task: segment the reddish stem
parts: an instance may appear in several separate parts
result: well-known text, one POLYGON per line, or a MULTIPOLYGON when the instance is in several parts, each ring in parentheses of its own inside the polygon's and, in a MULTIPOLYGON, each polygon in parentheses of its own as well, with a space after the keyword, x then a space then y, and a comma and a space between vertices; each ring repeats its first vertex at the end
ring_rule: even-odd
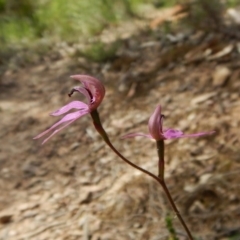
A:
POLYGON ((180 221, 186 232, 188 236, 189 240, 194 240, 186 224, 177 208, 165 183, 164 178, 164 142, 163 140, 157 141, 157 145, 159 160, 159 173, 158 177, 150 172, 138 166, 127 159, 120 153, 117 151, 110 141, 108 136, 103 127, 102 126, 97 110, 95 110, 91 112, 93 123, 96 129, 110 148, 124 161, 131 166, 148 175, 157 181, 162 187, 174 211, 180 221))
POLYGON ((103 139, 112 150, 124 161, 128 164, 142 172, 148 175, 153 178, 157 181, 159 181, 159 178, 153 174, 146 170, 138 166, 127 159, 117 151, 110 141, 108 136, 103 127, 102 126, 97 110, 95 110, 91 112, 92 120, 93 118, 93 123, 96 129, 102 137, 103 139))

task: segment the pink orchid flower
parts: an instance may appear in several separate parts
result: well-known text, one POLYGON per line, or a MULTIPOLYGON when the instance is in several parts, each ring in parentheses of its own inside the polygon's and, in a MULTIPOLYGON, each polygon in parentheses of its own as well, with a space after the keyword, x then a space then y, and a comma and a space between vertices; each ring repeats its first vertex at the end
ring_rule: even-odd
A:
POLYGON ((64 106, 50 114, 53 116, 58 116, 66 113, 71 110, 76 109, 77 111, 69 113, 66 115, 59 121, 45 131, 33 138, 38 139, 52 132, 42 143, 43 145, 47 141, 54 135, 61 130, 78 119, 87 114, 95 110, 99 106, 103 99, 105 94, 105 89, 103 84, 97 79, 93 77, 85 75, 74 75, 70 77, 76 80, 78 80, 82 83, 83 87, 74 87, 69 94, 69 98, 74 92, 78 92, 84 95, 88 99, 88 104, 80 101, 73 101, 64 106))
POLYGON ((150 134, 138 133, 131 133, 123 136, 122 138, 129 138, 139 136, 143 136, 152 139, 159 140, 163 140, 179 138, 190 137, 196 137, 213 134, 214 132, 215 131, 208 132, 204 132, 192 134, 184 134, 182 131, 174 129, 169 129, 171 128, 164 130, 163 127, 163 121, 164 115, 161 114, 161 107, 162 106, 158 105, 153 113, 150 118, 148 123, 149 133, 150 134))

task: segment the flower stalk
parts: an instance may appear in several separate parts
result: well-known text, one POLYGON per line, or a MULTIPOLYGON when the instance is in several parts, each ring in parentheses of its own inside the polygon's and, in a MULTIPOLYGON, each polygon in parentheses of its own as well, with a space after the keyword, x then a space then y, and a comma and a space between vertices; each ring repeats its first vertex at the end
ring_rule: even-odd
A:
POLYGON ((181 215, 177 208, 171 195, 164 180, 158 183, 162 184, 161 185, 171 205, 174 211, 178 218, 185 230, 189 239, 192 240, 194 240, 190 231, 181 215))
POLYGON ((185 222, 177 208, 171 195, 165 182, 164 175, 165 162, 164 159, 164 141, 162 140, 156 140, 157 150, 159 159, 158 172, 159 183, 162 187, 174 211, 178 218, 185 230, 190 240, 193 240, 193 238, 190 231, 187 226, 185 222))
POLYGON ((157 140, 156 143, 157 147, 158 159, 159 157, 158 164, 158 177, 162 180, 164 180, 164 141, 162 140, 157 140))
POLYGON ((91 115, 95 128, 102 137, 105 142, 113 151, 114 152, 125 162, 136 169, 137 169, 142 172, 148 175, 153 178, 157 181, 159 182, 159 178, 150 172, 138 166, 127 159, 118 151, 116 149, 112 144, 108 136, 101 123, 101 121, 97 110, 95 110, 91 112, 91 115))
POLYGON ((138 166, 127 159, 120 153, 117 151, 110 141, 108 136, 101 123, 101 121, 97 110, 91 111, 91 115, 95 128, 99 133, 102 137, 103 139, 110 148, 125 162, 136 169, 148 175, 157 181, 162 187, 174 211, 184 228, 190 240, 194 240, 189 230, 180 213, 177 208, 165 183, 164 176, 164 144, 163 140, 161 140, 157 141, 158 152, 159 158, 159 176, 157 176, 146 170, 138 166))

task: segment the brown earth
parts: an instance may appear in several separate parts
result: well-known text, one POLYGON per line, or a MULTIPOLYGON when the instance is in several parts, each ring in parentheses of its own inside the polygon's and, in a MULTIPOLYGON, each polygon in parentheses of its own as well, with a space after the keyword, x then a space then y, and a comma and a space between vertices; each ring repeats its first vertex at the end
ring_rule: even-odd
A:
MULTIPOLYGON (((103 64, 91 63, 81 58, 77 59, 63 57, 55 59, 47 58, 35 65, 15 68, 9 67, 2 75, 0 82, 1 141, 0 150, 0 240, 44 239, 123 240, 129 239, 150 240, 168 239, 169 233, 166 228, 165 219, 170 214, 179 239, 187 239, 184 231, 160 187, 155 181, 128 166, 107 147, 94 129, 89 116, 82 118, 59 133, 43 146, 31 139, 57 120, 48 114, 70 101, 67 95, 69 91, 77 83, 69 79, 70 75, 83 73, 95 76, 104 82, 106 89, 106 96, 99 110, 104 126, 116 148, 127 158, 152 172, 157 174, 157 156, 154 142, 141 138, 126 140, 119 139, 123 134, 134 131, 146 132, 148 119, 157 104, 161 104, 165 117, 165 126, 174 127, 188 133, 216 130, 214 136, 166 141, 166 182, 183 216, 196 239, 209 240, 240 239, 240 198, 239 194, 240 170, 239 130, 240 124, 240 74, 239 41, 220 35, 195 32, 164 36, 156 29, 154 33, 145 31, 127 38, 114 59, 103 64)), ((74 95, 73 99, 80 98, 74 95)))

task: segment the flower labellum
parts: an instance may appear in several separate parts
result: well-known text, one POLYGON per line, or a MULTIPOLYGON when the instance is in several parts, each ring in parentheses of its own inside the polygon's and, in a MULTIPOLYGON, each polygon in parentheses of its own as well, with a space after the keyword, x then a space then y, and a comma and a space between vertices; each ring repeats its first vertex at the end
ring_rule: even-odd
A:
POLYGON ((138 133, 131 133, 123 136, 122 138, 129 138, 139 136, 143 136, 152 139, 159 140, 163 140, 179 138, 190 137, 196 137, 213 134, 214 132, 215 131, 208 132, 204 132, 192 134, 184 134, 182 131, 174 129, 168 129, 164 130, 163 127, 163 121, 164 115, 161 114, 161 107, 162 106, 158 105, 151 116, 148 123, 149 133, 150 134, 138 133))
POLYGON ((79 87, 74 87, 69 94, 69 98, 74 92, 78 92, 82 94, 87 98, 88 102, 87 104, 83 102, 79 101, 73 101, 64 106, 50 114, 53 116, 58 116, 66 113, 71 110, 76 109, 77 111, 66 114, 62 119, 45 131, 33 138, 38 139, 50 133, 50 135, 41 143, 43 144, 47 141, 54 135, 61 130, 78 119, 87 114, 95 110, 99 106, 103 99, 105 94, 105 89, 103 84, 97 79, 93 77, 85 75, 74 75, 70 77, 81 82, 83 86, 79 87))

